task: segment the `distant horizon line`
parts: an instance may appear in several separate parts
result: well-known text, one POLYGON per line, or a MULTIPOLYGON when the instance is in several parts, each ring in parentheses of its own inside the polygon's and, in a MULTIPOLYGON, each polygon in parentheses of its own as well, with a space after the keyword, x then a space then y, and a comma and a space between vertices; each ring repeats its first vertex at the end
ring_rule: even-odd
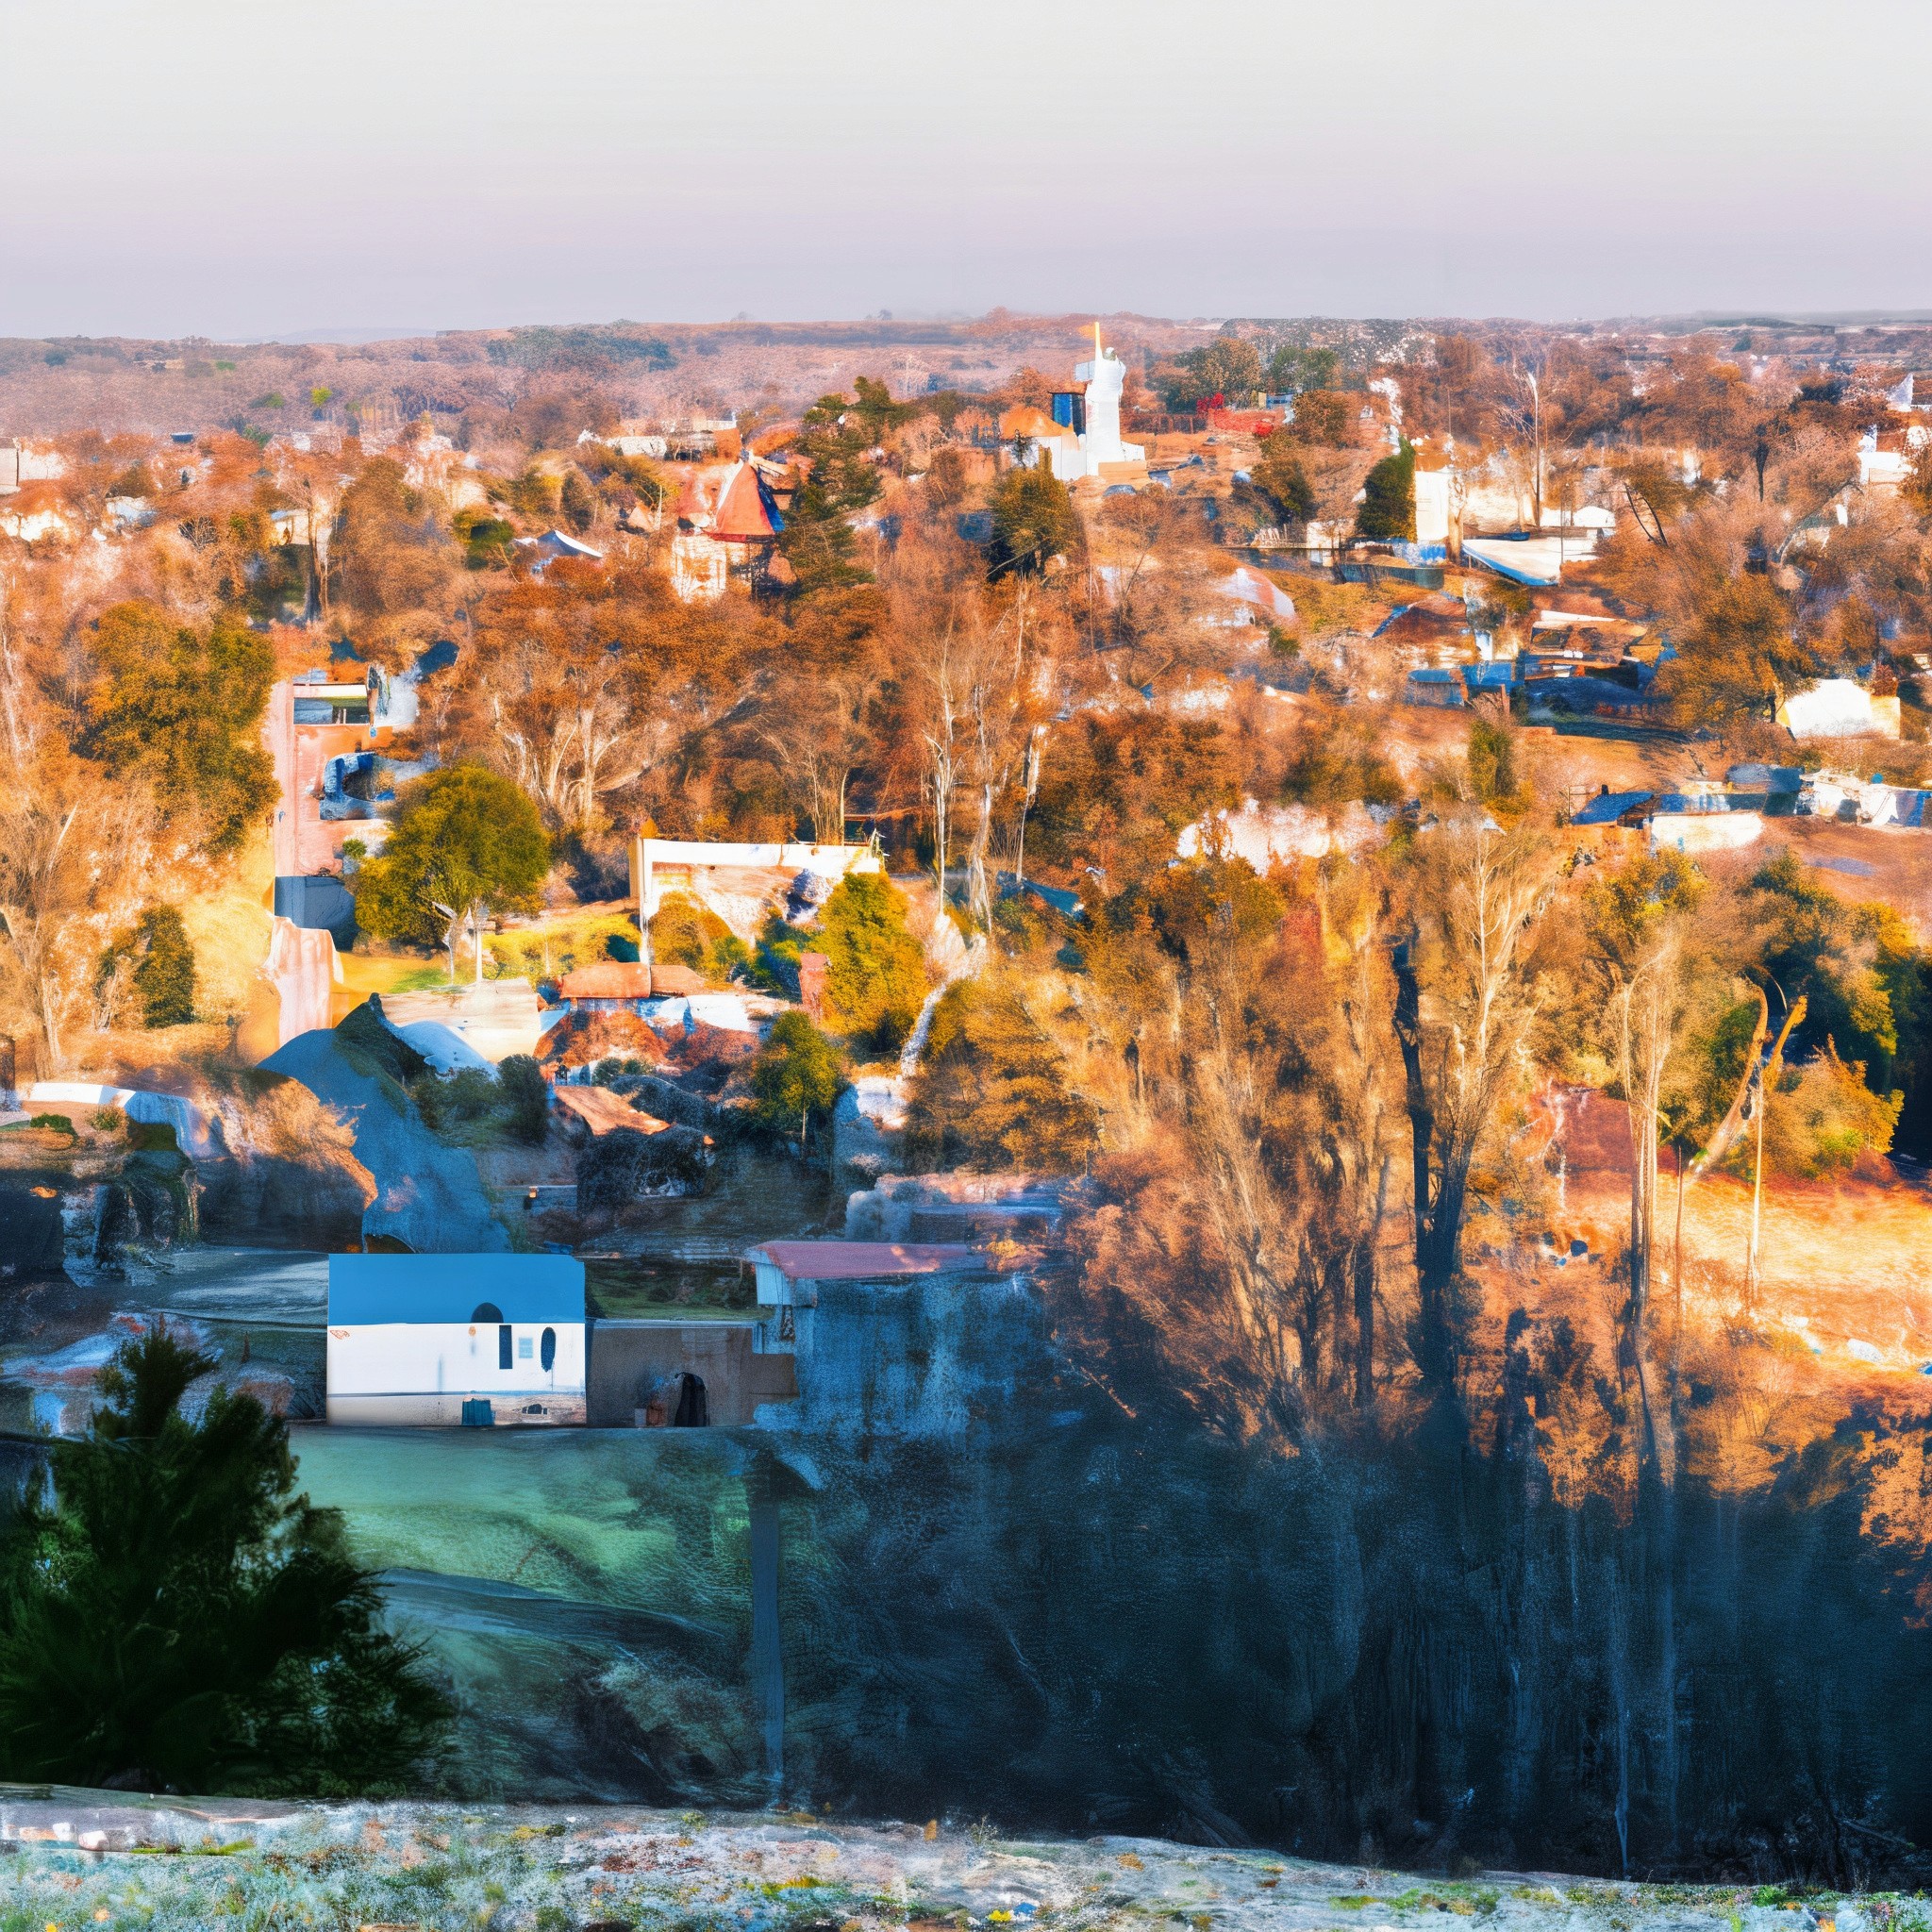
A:
POLYGON ((534 328, 605 330, 649 328, 694 332, 758 327, 789 330, 818 327, 968 326, 992 322, 1053 324, 1087 318, 1183 328, 1257 327, 1334 324, 1501 326, 1556 329, 1584 327, 1685 332, 1731 327, 1825 327, 1864 329, 1932 325, 1932 308, 1812 309, 1738 307, 1541 319, 1509 314, 1454 314, 1415 312, 1400 315, 1327 313, 1162 316, 1133 309, 1022 308, 999 305, 983 311, 946 310, 875 311, 861 315, 767 318, 741 313, 707 320, 550 320, 433 325, 337 324, 220 337, 193 332, 172 336, 116 333, 8 334, 0 341, 50 346, 82 342, 204 345, 213 348, 363 346, 468 335, 509 334, 534 328))

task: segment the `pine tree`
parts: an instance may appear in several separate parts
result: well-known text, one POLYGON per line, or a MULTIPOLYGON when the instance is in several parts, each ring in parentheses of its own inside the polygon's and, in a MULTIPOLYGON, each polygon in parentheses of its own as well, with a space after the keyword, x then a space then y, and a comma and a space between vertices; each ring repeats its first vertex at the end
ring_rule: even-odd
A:
POLYGON ((286 1425, 251 1397, 216 1389, 197 1423, 182 1416, 181 1396, 215 1365, 158 1328, 126 1344, 98 1380, 108 1405, 95 1411, 88 1437, 52 1448, 52 1501, 28 1498, 0 1535, 0 1778, 125 1789, 330 1795, 392 1793, 410 1788, 441 1740, 450 1707, 419 1668, 418 1654, 376 1629, 380 1605, 374 1579, 348 1557, 341 1516, 298 1494, 286 1425))
POLYGON ((1369 473, 1363 486, 1364 496, 1357 516, 1357 533, 1363 538, 1386 541, 1412 541, 1415 535, 1414 447, 1405 440, 1398 452, 1378 462, 1369 473))

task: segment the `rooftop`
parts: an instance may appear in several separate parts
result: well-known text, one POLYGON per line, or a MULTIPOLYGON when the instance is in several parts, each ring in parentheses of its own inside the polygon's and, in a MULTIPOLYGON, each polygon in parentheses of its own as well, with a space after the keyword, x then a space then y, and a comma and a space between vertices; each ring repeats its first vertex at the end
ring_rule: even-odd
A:
POLYGON ((982 1261, 977 1250, 966 1243, 876 1242, 829 1240, 769 1241, 747 1252, 746 1260, 776 1267, 789 1280, 883 1279, 933 1274, 974 1266, 982 1261))
POLYGON ((565 1255, 477 1254, 336 1255, 329 1257, 328 1319, 330 1325, 471 1323, 485 1307, 497 1312, 481 1318, 511 1323, 580 1323, 586 1318, 584 1264, 565 1255))

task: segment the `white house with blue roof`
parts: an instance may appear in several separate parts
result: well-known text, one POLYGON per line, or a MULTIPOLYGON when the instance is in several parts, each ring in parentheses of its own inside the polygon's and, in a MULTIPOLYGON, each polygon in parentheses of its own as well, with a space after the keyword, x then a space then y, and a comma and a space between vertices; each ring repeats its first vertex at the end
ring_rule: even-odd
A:
POLYGON ((419 1426, 583 1426, 588 1420, 585 1267, 568 1255, 473 1254, 339 1255, 329 1257, 325 1413, 330 1424, 419 1426))

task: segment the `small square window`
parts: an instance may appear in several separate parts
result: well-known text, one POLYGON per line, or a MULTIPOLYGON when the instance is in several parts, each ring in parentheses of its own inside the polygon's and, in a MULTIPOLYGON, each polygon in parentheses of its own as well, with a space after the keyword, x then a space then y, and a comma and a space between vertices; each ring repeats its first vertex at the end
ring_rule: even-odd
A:
POLYGON ((518 1339, 518 1358, 524 1360, 532 1359, 534 1351, 534 1342, 532 1338, 525 1336, 518 1339))

